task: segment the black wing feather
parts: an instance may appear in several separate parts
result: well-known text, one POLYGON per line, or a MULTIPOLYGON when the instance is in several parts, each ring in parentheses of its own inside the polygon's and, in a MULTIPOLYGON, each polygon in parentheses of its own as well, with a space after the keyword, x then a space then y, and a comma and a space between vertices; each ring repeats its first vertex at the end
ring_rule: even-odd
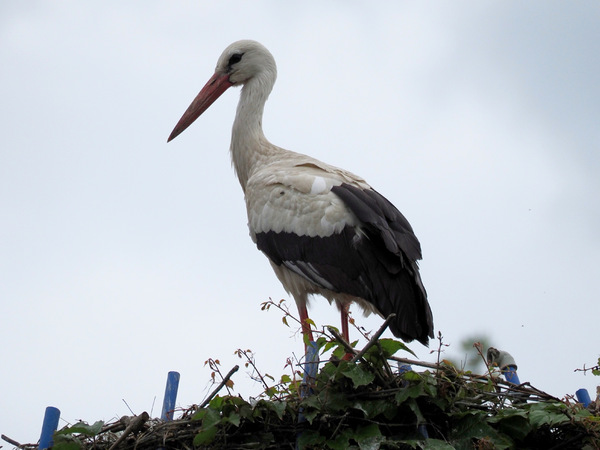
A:
POLYGON ((395 312, 396 317, 389 326, 393 334, 407 341, 416 339, 426 345, 429 337, 433 338, 433 320, 426 293, 420 278, 416 261, 421 258, 420 244, 406 218, 386 199, 373 189, 365 190, 345 184, 331 188, 333 192, 340 197, 361 222, 360 230, 347 226, 340 232, 327 237, 299 236, 293 233, 270 231, 256 234, 257 246, 277 265, 285 265, 320 287, 362 298, 373 304, 384 317, 395 312))

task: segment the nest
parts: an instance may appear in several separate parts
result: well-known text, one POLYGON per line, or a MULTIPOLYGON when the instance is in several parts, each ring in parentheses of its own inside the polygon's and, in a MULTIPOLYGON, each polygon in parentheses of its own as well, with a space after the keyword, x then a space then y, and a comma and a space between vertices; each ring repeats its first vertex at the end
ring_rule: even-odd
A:
MULTIPOLYGON (((600 417, 594 403, 587 409, 569 397, 561 400, 525 383, 518 385, 502 380, 499 371, 490 366, 487 375, 478 375, 458 370, 447 362, 429 363, 392 356, 399 350, 408 350, 401 342, 390 339, 379 339, 379 331, 359 353, 330 329, 333 339, 319 338, 317 343, 322 355, 331 349, 330 359, 321 362, 321 371, 311 376, 308 369, 302 381, 283 377, 275 386, 268 386, 261 377, 265 390, 259 398, 246 400, 238 396, 219 394, 238 367, 231 370, 203 403, 178 411, 176 420, 166 421, 150 418, 147 413, 119 419, 111 423, 77 424, 54 433, 56 449, 186 449, 209 448, 245 449, 316 448, 392 448, 397 449, 436 448, 444 449, 459 448, 600 448, 600 417)), ((34 444, 19 444, 2 435, 5 440, 22 449, 38 449, 34 444)), ((254 368, 253 360, 245 354, 254 368)))

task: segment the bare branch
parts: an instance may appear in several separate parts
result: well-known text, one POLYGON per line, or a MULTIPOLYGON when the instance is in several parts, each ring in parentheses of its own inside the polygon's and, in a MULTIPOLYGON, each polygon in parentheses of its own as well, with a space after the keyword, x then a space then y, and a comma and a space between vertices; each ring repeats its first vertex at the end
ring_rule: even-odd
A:
POLYGON ((223 379, 219 385, 211 393, 205 400, 197 409, 201 409, 205 407, 212 399, 226 384, 233 374, 239 370, 239 366, 235 365, 227 374, 223 379))
POLYGON ((126 439, 129 434, 134 433, 140 430, 143 425, 149 418, 148 413, 144 411, 141 415, 137 416, 130 420, 130 422, 118 439, 113 443, 109 450, 113 450, 126 439))
POLYGON ((392 319, 395 317, 395 314, 390 314, 384 322, 380 328, 373 336, 366 346, 356 355, 354 357, 350 362, 355 362, 360 359, 361 359, 363 355, 367 352, 369 348, 376 344, 379 338, 387 328, 392 319))

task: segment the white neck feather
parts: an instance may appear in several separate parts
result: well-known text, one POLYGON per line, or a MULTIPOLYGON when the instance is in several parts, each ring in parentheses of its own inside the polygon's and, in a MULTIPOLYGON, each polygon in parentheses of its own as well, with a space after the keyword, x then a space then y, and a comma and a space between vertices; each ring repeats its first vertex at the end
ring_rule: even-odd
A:
POLYGON ((269 142, 264 135, 262 125, 264 106, 272 89, 276 77, 267 73, 262 73, 247 81, 242 88, 232 131, 232 136, 230 148, 232 164, 244 191, 248 180, 254 171, 267 162, 267 160, 280 150, 269 142))

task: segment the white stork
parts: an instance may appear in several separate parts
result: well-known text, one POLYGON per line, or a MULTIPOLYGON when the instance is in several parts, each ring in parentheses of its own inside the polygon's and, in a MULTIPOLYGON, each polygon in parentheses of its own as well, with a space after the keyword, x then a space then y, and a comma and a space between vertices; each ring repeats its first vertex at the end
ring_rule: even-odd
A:
POLYGON ((250 40, 241 40, 228 46, 218 60, 215 72, 182 116, 169 137, 169 142, 186 129, 229 87, 242 85, 241 94, 233 127, 230 149, 234 168, 245 195, 250 236, 260 250, 266 255, 285 290, 293 296, 298 308, 303 330, 309 341, 313 340, 307 313, 308 296, 319 293, 330 302, 335 302, 342 313, 342 334, 348 341, 348 307, 353 302, 359 304, 366 314, 374 312, 386 317, 394 312, 396 316, 389 325, 393 334, 408 342, 415 339, 427 346, 429 337, 433 338, 433 318, 416 261, 421 259, 420 245, 408 221, 394 206, 361 178, 349 172, 329 165, 308 156, 283 149, 272 144, 265 137, 262 128, 263 109, 276 80, 277 71, 274 58, 262 44, 250 40))

